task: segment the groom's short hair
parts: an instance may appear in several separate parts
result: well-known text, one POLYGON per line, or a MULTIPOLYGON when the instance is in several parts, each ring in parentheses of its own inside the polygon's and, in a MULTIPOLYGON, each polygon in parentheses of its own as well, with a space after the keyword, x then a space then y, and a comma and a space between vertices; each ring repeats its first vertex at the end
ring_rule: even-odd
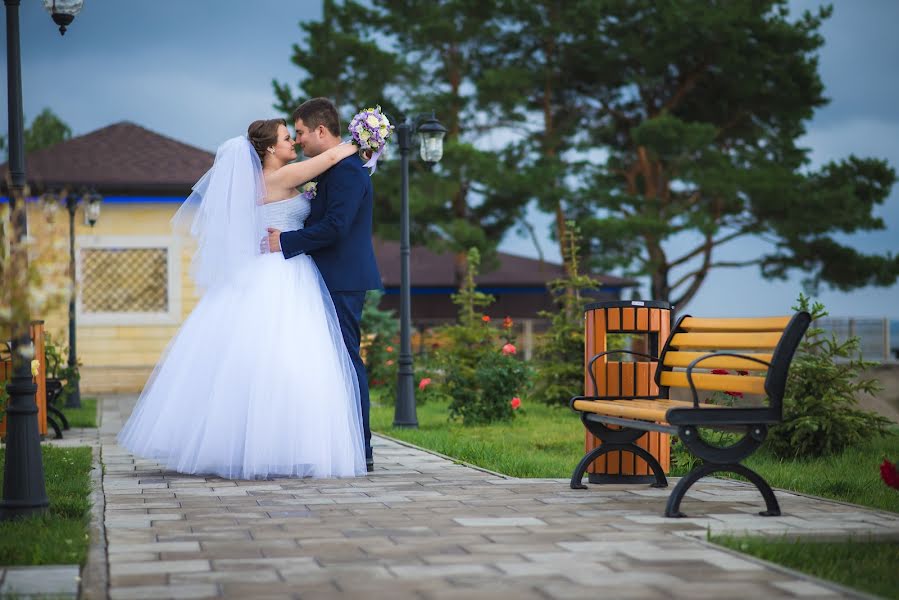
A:
POLYGON ((305 101, 298 107, 294 111, 292 116, 294 123, 300 118, 306 127, 311 130, 323 125, 330 133, 336 137, 340 137, 340 128, 338 112, 336 106, 328 99, 323 97, 319 97, 305 101))

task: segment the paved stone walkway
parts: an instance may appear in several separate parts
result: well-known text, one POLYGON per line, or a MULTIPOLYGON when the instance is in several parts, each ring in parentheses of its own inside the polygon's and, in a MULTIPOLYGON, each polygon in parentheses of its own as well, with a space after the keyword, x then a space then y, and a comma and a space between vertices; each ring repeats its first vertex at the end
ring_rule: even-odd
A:
POLYGON ((376 472, 365 478, 333 480, 230 481, 216 477, 192 477, 166 471, 153 462, 135 458, 115 444, 115 435, 134 405, 135 397, 103 398, 98 446, 104 470, 99 508, 103 519, 85 576, 84 597, 120 600, 136 598, 448 598, 719 598, 846 597, 851 592, 715 548, 704 541, 708 531, 770 535, 899 536, 899 516, 778 491, 784 517, 764 518, 756 515, 763 503, 755 489, 734 481, 710 480, 697 485, 682 506, 694 519, 661 518, 668 491, 641 486, 593 486, 587 491, 570 491, 565 480, 505 478, 379 437, 375 443, 376 472))

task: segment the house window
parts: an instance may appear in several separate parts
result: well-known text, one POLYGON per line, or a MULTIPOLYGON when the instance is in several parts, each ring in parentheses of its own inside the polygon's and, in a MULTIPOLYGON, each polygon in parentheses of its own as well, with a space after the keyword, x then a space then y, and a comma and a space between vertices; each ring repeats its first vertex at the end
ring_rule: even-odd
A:
POLYGON ((78 297, 79 322, 85 324, 152 324, 177 322, 180 315, 180 253, 174 239, 166 237, 92 237, 79 238, 78 263, 79 292, 78 297))

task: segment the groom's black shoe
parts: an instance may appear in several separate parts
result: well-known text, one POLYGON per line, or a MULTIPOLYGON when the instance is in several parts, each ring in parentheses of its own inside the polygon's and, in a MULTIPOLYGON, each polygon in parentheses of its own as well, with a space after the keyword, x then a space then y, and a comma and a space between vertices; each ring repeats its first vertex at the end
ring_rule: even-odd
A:
POLYGON ((373 472, 374 470, 374 463, 373 458, 367 458, 366 460, 366 464, 367 472, 373 472))

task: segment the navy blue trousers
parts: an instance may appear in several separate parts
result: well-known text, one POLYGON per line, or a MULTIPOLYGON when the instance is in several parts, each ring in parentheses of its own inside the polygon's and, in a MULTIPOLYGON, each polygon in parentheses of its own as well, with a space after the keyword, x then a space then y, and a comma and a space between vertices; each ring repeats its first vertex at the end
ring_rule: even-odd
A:
POLYGON ((331 296, 334 304, 343 339, 355 369, 359 386, 362 420, 366 456, 367 460, 372 458, 370 422, 369 420, 370 404, 369 388, 366 369, 360 354, 360 344, 361 338, 360 323, 366 292, 332 292, 331 296))

